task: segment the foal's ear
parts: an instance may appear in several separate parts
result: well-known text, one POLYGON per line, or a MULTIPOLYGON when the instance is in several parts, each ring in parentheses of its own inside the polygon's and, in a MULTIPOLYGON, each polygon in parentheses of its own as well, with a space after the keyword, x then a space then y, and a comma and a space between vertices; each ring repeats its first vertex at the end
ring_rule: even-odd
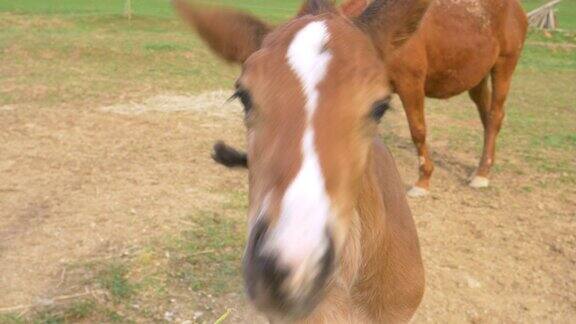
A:
POLYGON ((308 15, 317 15, 328 12, 336 12, 336 9, 334 0, 306 0, 302 5, 297 15, 297 17, 308 15))
POLYGON ((172 0, 173 4, 176 10, 183 19, 193 27, 200 36, 209 46, 214 52, 226 61, 241 64, 253 53, 259 49, 265 36, 270 32, 271 28, 268 24, 246 13, 241 12, 229 9, 204 7, 184 0, 172 0))
POLYGON ((356 20, 357 24, 371 35, 377 43, 394 48, 401 46, 417 29, 432 0, 374 0, 356 20))

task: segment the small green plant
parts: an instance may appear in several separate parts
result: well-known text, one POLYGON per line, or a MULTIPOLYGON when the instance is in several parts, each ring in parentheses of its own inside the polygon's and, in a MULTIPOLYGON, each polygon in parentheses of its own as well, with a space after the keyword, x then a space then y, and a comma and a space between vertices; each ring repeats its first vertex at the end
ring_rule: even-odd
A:
POLYGON ((105 319, 105 322, 112 323, 125 323, 129 322, 121 315, 115 311, 110 309, 106 309, 103 311, 103 315, 105 319))
POLYGON ((66 322, 65 316, 62 311, 54 309, 49 309, 38 312, 30 319, 30 322, 37 324, 61 324, 66 322))
POLYGON ((98 281, 104 288, 108 290, 116 302, 123 300, 128 299, 135 293, 135 285, 131 284, 126 277, 128 272, 127 268, 122 264, 115 263, 110 265, 102 271, 99 275, 98 281))
POLYGON ((78 301, 69 306, 69 308, 65 310, 65 313, 64 313, 66 320, 78 320, 86 318, 90 316, 95 311, 96 305, 94 301, 90 300, 81 300, 83 301, 78 301))

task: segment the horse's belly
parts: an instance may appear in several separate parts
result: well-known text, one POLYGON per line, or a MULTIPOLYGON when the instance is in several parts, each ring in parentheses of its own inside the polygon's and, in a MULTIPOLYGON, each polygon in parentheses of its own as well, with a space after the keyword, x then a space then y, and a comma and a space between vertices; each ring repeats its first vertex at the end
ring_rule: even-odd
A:
POLYGON ((448 98, 469 90, 480 83, 488 74, 492 65, 476 66, 471 62, 470 66, 462 68, 447 68, 428 75, 425 84, 425 93, 427 97, 438 98, 448 98))
POLYGON ((439 41, 431 46, 437 46, 435 55, 428 57, 428 67, 426 75, 425 88, 426 96, 436 98, 446 98, 457 95, 474 87, 480 83, 490 72, 496 61, 498 54, 498 48, 496 40, 486 37, 479 37, 475 41, 464 44, 456 42, 448 43, 439 41))

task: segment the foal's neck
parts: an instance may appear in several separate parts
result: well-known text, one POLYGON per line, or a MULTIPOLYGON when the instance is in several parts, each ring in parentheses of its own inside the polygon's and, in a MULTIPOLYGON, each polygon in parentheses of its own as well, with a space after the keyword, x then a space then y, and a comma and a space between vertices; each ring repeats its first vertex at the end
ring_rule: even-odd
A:
POLYGON ((386 208, 383 201, 384 189, 381 182, 382 176, 382 172, 389 166, 383 165, 381 159, 377 156, 378 152, 374 152, 369 159, 365 174, 363 176, 361 188, 356 207, 361 234, 360 238, 361 242, 363 258, 369 257, 371 253, 377 253, 382 254, 388 240, 386 208))
POLYGON ((375 142, 362 182, 360 193, 356 205, 356 217, 351 228, 355 228, 349 237, 349 247, 345 257, 350 259, 342 262, 343 267, 354 271, 353 281, 348 281, 352 298, 356 302, 362 304, 363 309, 372 316, 371 322, 397 322, 408 321, 422 298, 424 283, 424 275, 415 225, 407 201, 403 184, 392 156, 383 144, 375 142), (348 262, 355 266, 345 266, 348 262))
POLYGON ((386 220, 382 195, 382 191, 379 185, 377 170, 382 167, 372 154, 368 162, 368 166, 362 178, 362 182, 360 192, 355 205, 355 214, 352 218, 347 240, 344 247, 341 268, 342 279, 346 283, 348 287, 352 287, 355 283, 362 266, 367 258, 371 258, 373 254, 377 252, 382 253, 382 249, 387 247, 385 243, 388 239, 386 232, 386 220))

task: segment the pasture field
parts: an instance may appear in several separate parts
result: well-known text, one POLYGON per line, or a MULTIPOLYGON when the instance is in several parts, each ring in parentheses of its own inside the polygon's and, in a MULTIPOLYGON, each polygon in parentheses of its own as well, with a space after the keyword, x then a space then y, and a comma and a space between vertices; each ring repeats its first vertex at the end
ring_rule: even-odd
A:
MULTIPOLYGON (((0 2, 0 323, 143 322, 212 323, 219 319, 224 323, 256 323, 261 321, 244 300, 239 266, 245 237, 246 171, 224 169, 210 160, 211 143, 220 138, 241 147, 245 144, 240 106, 225 103, 239 69, 220 62, 173 14, 166 0, 135 0, 132 20, 123 17, 124 1, 22 0, 0 2)), ((563 31, 547 35, 531 32, 508 99, 506 120, 498 142, 497 160, 490 189, 476 191, 465 186, 478 161, 482 142, 481 126, 476 110, 466 94, 445 101, 427 100, 429 142, 437 168, 430 197, 410 201, 419 232, 427 275, 427 291, 414 322, 472 322, 571 322, 576 316, 576 84, 576 2, 565 0, 558 8, 563 31)), ((394 154, 405 183, 415 181, 417 162, 402 109, 398 102, 382 123, 381 135, 394 154)), ((289 18, 300 1, 221 0, 276 22, 289 18)), ((528 10, 538 6, 542 0, 523 1, 528 10)))

